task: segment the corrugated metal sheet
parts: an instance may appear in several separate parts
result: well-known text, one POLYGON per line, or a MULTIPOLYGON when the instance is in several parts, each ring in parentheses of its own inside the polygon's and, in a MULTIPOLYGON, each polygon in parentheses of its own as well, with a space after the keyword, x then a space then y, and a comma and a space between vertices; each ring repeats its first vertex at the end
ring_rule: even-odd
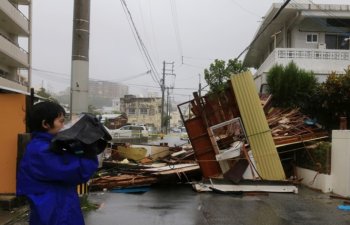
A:
POLYGON ((242 119, 254 157, 259 174, 263 179, 270 180, 284 180, 285 176, 279 156, 276 148, 264 113, 256 89, 251 72, 244 72, 244 73, 233 75, 231 77, 231 81, 236 99, 238 104, 242 119))

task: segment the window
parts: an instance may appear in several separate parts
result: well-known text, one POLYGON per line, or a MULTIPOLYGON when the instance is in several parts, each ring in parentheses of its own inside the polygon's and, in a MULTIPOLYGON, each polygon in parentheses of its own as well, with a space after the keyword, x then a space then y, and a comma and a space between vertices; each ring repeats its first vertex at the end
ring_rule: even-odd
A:
POLYGON ((309 43, 317 43, 318 41, 318 34, 307 34, 307 38, 306 42, 309 43))
POLYGON ((140 108, 140 114, 143 115, 147 115, 148 113, 147 112, 147 108, 140 108))
POLYGON ((325 36, 326 48, 329 49, 341 49, 348 50, 349 48, 349 36, 339 35, 330 34, 326 34, 325 36))
POLYGON ((135 108, 129 108, 128 110, 128 114, 136 114, 136 112, 135 108))
POLYGON ((119 129, 121 130, 130 130, 132 128, 129 126, 124 126, 119 129))

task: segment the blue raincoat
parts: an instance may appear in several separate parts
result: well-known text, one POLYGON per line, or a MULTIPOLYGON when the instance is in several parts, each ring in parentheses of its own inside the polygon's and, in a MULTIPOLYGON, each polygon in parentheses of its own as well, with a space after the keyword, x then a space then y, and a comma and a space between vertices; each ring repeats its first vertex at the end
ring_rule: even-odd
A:
POLYGON ((84 221, 80 206, 79 199, 77 192, 77 185, 84 182, 87 182, 96 170, 98 166, 98 162, 96 156, 92 159, 84 158, 68 153, 58 154, 51 152, 49 148, 51 141, 54 136, 48 133, 40 132, 33 132, 33 137, 27 147, 19 168, 17 176, 17 195, 23 195, 27 197, 31 207, 30 218, 30 225, 83 225, 84 221))

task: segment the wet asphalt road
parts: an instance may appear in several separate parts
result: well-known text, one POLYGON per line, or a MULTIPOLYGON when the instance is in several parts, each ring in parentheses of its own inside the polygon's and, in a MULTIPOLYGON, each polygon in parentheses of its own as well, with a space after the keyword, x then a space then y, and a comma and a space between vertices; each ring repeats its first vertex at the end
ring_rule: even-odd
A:
POLYGON ((190 185, 174 185, 170 186, 153 186, 150 191, 142 194, 133 194, 102 192, 103 193, 90 193, 90 200, 93 202, 102 203, 101 208, 96 211, 90 212, 85 215, 86 225, 194 225, 223 225, 227 224, 244 225, 281 225, 285 224, 322 225, 341 225, 350 224, 350 212, 338 210, 337 205, 342 204, 343 200, 330 199, 329 195, 316 192, 304 187, 299 188, 299 194, 271 193, 267 195, 245 196, 226 195, 208 192, 204 193, 197 193, 193 191, 190 185))

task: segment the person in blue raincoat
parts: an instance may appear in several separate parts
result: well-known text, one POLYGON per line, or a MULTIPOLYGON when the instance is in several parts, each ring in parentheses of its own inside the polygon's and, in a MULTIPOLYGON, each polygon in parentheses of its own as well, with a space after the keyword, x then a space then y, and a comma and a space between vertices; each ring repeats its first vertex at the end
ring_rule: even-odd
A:
POLYGON ((88 181, 89 179, 97 169, 98 165, 97 157, 80 157, 70 153, 57 154, 50 150, 51 139, 64 127, 65 110, 57 103, 45 101, 35 104, 28 113, 27 123, 32 134, 32 139, 28 144, 18 170, 17 179, 17 195, 22 195, 26 196, 30 205, 30 225, 84 225, 84 219, 80 206, 79 199, 77 192, 77 185, 88 181))

